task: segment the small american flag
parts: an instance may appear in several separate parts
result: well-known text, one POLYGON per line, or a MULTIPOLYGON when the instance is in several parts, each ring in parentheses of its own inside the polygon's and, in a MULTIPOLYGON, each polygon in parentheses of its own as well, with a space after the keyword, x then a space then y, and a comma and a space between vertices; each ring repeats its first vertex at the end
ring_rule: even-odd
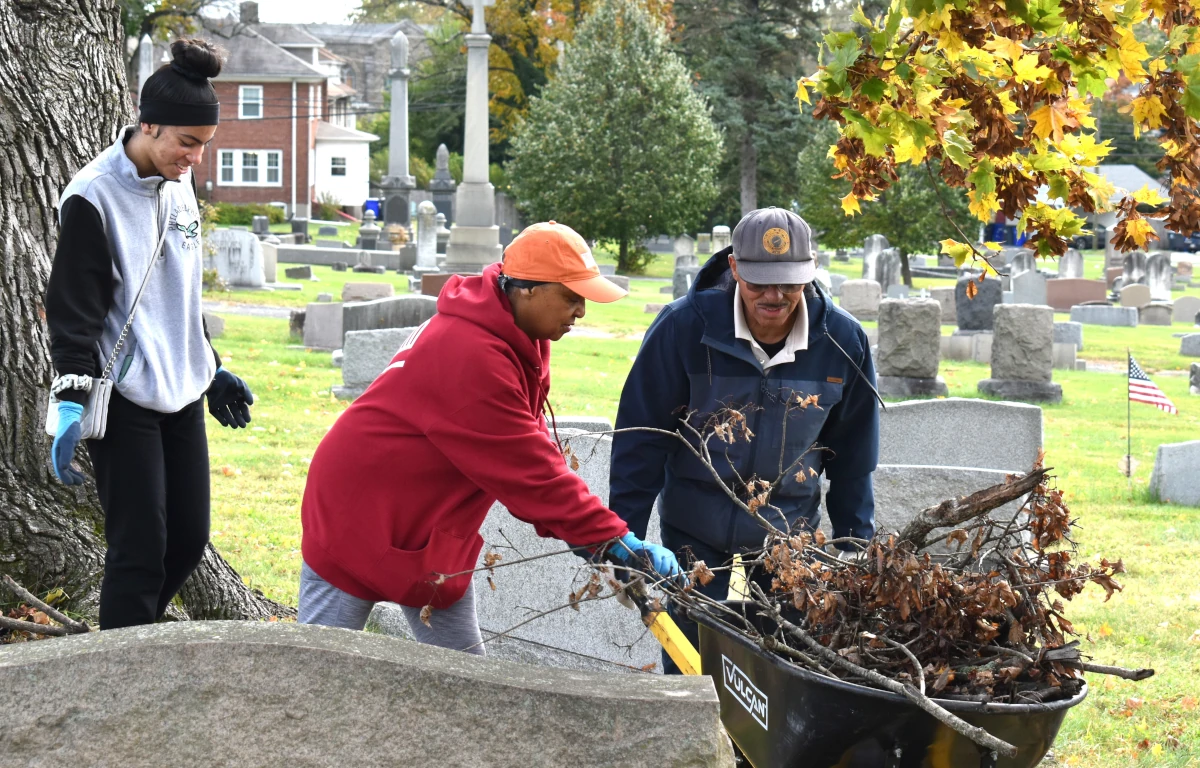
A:
POLYGON ((1128 387, 1128 397, 1132 401, 1150 404, 1165 412, 1174 415, 1178 414, 1178 410, 1165 394, 1154 384, 1131 356, 1129 356, 1128 387))

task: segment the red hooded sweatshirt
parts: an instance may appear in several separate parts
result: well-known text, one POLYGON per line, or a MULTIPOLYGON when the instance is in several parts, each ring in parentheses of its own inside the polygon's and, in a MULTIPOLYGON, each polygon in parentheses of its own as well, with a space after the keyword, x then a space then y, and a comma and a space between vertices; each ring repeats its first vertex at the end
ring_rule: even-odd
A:
POLYGON ((438 299, 438 313, 412 335, 387 368, 339 418, 319 446, 310 465, 302 507, 302 550, 305 563, 330 584, 361 599, 443 608, 461 599, 472 577, 464 574, 436 584, 437 576, 475 569, 483 541, 479 531, 489 509, 497 499, 544 537, 554 536, 574 546, 588 546, 624 535, 629 529, 570 469, 546 430, 541 413, 550 385, 550 342, 534 342, 514 324, 509 301, 496 284, 501 265, 493 264, 479 276, 450 278, 438 299))

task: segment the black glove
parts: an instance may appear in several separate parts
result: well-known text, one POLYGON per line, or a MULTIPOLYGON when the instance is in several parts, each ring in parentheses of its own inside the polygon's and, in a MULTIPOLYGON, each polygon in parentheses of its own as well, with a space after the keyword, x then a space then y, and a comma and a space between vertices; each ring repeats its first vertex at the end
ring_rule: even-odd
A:
POLYGON ((251 419, 249 407, 254 401, 252 393, 243 380, 223 368, 218 369, 215 378, 206 393, 209 410, 221 425, 235 428, 246 427, 251 419))

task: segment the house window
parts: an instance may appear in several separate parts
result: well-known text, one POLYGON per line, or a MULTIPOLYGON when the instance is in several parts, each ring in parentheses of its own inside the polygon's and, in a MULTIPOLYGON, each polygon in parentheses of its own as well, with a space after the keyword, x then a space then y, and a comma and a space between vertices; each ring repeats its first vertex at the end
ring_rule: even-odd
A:
POLYGON ((336 176, 346 176, 346 157, 331 157, 331 175, 336 176))
POLYGON ((241 182, 247 184, 257 184, 259 180, 258 167, 258 152, 243 152, 242 156, 241 173, 241 182))
POLYGON ((239 87, 239 119, 258 119, 263 117, 263 87, 255 85, 244 85, 239 87))
POLYGON ((272 186, 276 187, 281 186, 282 150, 244 150, 222 149, 220 153, 220 184, 228 186, 254 186, 263 187, 272 186))

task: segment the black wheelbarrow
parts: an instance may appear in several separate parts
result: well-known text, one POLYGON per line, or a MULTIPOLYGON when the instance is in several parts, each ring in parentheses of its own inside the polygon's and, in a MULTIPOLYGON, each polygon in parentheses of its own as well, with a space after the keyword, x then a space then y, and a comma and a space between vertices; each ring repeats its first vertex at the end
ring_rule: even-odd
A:
MULTIPOLYGON (((722 722, 735 744, 753 768, 1033 768, 1050 749, 1068 709, 1081 702, 1087 695, 1086 684, 1074 698, 1042 704, 989 704, 943 700, 937 703, 964 720, 1019 748, 1017 758, 999 756, 947 727, 897 694, 824 677, 765 651, 738 632, 700 611, 688 612, 698 624, 702 673, 712 676, 719 696, 722 722)), ((756 617, 748 605, 744 616, 760 628, 770 619, 756 617)), ((731 602, 726 605, 742 614, 742 603, 731 602)))

